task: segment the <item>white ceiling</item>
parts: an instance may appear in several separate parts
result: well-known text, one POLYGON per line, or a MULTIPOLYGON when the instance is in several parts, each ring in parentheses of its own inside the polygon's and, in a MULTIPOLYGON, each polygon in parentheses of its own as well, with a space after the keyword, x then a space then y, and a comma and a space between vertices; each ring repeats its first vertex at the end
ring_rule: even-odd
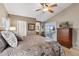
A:
POLYGON ((56 15, 60 12, 65 9, 71 5, 71 3, 60 3, 58 4, 57 2, 57 7, 53 8, 54 9, 54 13, 44 12, 44 13, 41 11, 34 11, 37 9, 41 8, 39 3, 6 3, 4 4, 9 14, 19 15, 22 16, 35 18, 39 21, 45 21, 50 18, 56 15))

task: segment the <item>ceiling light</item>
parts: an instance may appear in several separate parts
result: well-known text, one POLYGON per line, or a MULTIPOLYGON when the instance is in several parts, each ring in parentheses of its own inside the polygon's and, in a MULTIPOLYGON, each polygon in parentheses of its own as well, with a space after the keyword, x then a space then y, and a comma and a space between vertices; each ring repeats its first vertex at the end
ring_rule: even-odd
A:
POLYGON ((43 11, 48 11, 49 10, 48 7, 46 8, 44 8, 43 11))

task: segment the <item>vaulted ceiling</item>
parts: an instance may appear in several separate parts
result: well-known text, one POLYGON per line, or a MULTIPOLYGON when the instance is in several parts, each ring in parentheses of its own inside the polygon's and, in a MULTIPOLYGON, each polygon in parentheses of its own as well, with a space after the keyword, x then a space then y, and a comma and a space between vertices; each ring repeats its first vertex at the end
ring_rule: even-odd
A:
POLYGON ((50 18, 56 15, 71 5, 71 3, 57 3, 57 7, 52 8, 54 9, 54 12, 52 13, 39 11, 34 11, 37 9, 41 8, 40 3, 6 3, 4 4, 8 12, 8 14, 12 14, 22 16, 29 17, 36 18, 37 21, 45 21, 50 18))

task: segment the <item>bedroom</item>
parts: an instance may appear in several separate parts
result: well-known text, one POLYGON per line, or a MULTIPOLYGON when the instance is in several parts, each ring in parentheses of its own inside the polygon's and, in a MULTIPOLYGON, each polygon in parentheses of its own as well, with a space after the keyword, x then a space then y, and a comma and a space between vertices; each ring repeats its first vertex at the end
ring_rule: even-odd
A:
MULTIPOLYGON (((52 7, 53 9, 53 13, 51 9, 51 11, 45 10, 47 9, 36 11, 37 9, 42 8, 40 7, 44 5, 44 4, 36 3, 0 3, 0 29, 1 35, 0 33, 1 37, 5 40, 3 41, 4 40, 0 41, 3 42, 5 41, 5 44, 1 43, 2 44, 0 51, 1 49, 1 53, 0 55, 7 56, 5 55, 12 56, 20 56, 18 55, 25 56, 31 55, 40 56, 52 56, 52 55, 56 56, 63 55, 61 56, 65 55, 69 55, 67 56, 72 55, 70 56, 76 55, 74 56, 79 55, 79 39, 78 41, 79 37, 78 38, 79 34, 79 30, 78 28, 79 28, 78 24, 79 22, 78 23, 79 15, 78 17, 79 13, 79 4, 73 3, 58 3, 54 6, 56 7, 52 7), (62 34, 57 32, 59 28, 61 29, 65 28, 70 31, 68 35, 68 33, 65 33, 67 31, 65 30, 64 34, 62 36, 65 34, 67 34, 66 39, 64 40, 68 39, 68 41, 66 42, 63 41, 63 42, 59 42, 58 39, 59 39, 58 36, 62 34), (5 34, 6 34, 10 37, 7 38, 5 34), (58 45, 56 47, 54 47, 54 45, 58 45), (54 52, 51 50, 54 49, 54 52), (53 46, 54 48, 52 48, 52 44, 53 46), (12 39, 13 41, 9 40, 12 39), (69 29, 72 28, 72 30, 69 29), (59 46, 60 43, 61 46, 59 46), (14 39, 12 38, 15 37, 14 39), (19 35, 20 37, 18 37, 19 35), (19 38, 19 40, 17 39, 19 38), (58 44, 57 42, 58 40, 58 44), (64 44, 62 43, 64 42, 64 44), (18 46, 17 44, 18 42, 18 46), (60 26, 61 25, 63 26, 60 26), (70 45, 67 45, 68 44, 70 45), (65 48, 66 47, 68 48, 65 48), (40 50, 41 49, 43 50, 40 50), (59 52, 56 52, 57 51, 59 52)), ((49 3, 50 4, 46 4, 47 5, 53 5, 49 3)), ((62 40, 65 38, 63 36, 62 40)))

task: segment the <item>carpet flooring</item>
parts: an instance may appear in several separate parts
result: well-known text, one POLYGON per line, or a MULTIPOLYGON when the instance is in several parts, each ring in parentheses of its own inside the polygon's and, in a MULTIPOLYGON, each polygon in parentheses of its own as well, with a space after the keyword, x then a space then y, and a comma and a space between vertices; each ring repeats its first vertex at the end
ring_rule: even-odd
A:
POLYGON ((79 49, 71 48, 69 49, 65 47, 62 48, 64 48, 64 52, 66 56, 79 56, 79 49))

